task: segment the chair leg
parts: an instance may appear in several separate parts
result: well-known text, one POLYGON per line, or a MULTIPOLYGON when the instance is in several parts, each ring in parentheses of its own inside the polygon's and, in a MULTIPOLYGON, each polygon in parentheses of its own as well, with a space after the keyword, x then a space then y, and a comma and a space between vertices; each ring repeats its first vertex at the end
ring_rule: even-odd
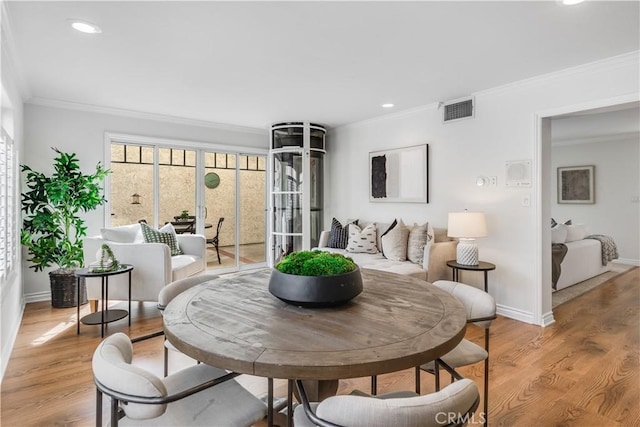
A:
POLYGON ((415 368, 415 391, 417 394, 421 394, 420 390, 421 388, 421 379, 420 377, 421 373, 421 369, 419 366, 415 368))
POLYGON ((102 427, 102 406, 103 394, 97 387, 96 389, 96 427, 102 427))
POLYGON ((487 427, 488 421, 488 389, 489 373, 489 369, 488 356, 486 360, 485 358, 484 375, 484 426, 487 427))
POLYGON ((484 372, 484 415, 485 419, 484 426, 486 427, 488 423, 488 392, 489 370, 489 336, 490 332, 488 327, 485 330, 485 349, 487 353, 487 358, 485 359, 484 372))
POLYGON ((109 424, 113 427, 117 427, 118 425, 119 417, 118 415, 119 403, 117 399, 113 397, 111 397, 111 424, 109 424))
POLYGON ((268 378, 268 386, 267 409, 267 426, 273 426, 273 403, 274 393, 273 378, 268 378))
POLYGON ((371 376, 371 395, 375 396, 377 393, 377 376, 373 375, 375 376, 371 376))
POLYGON ((287 382, 287 416, 286 427, 293 427, 293 387, 294 381, 290 379, 287 382))
POLYGON ((219 264, 221 264, 221 261, 219 252, 219 248, 218 244, 215 244, 215 247, 219 264))
POLYGON ((168 350, 166 346, 165 347, 163 342, 164 354, 164 376, 167 377, 168 375, 168 350))

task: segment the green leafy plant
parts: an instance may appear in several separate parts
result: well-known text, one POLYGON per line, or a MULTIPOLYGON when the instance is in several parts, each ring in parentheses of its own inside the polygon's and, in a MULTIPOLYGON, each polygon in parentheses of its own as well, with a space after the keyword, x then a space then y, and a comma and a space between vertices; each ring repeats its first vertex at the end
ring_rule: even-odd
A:
POLYGON ((181 215, 180 213, 180 218, 183 219, 189 219, 189 211, 187 210, 182 210, 181 215))
POLYGON ((112 249, 106 244, 101 244, 101 256, 99 262, 99 266, 92 269, 92 272, 97 273, 113 271, 117 270, 119 267, 119 263, 112 251, 112 249))
POLYGON ((285 256, 275 267, 279 271, 284 273, 305 276, 327 276, 341 274, 350 272, 356 269, 356 265, 352 259, 341 254, 327 252, 317 250, 313 251, 300 251, 291 253, 285 256))
POLYGON ((82 239, 86 234, 86 227, 80 213, 93 210, 106 201, 102 192, 101 183, 110 172, 98 162, 95 173, 87 175, 82 173, 75 153, 64 153, 55 148, 51 148, 58 154, 54 161, 54 172, 50 177, 25 165, 21 165, 22 172, 26 172, 26 191, 22 193, 22 210, 25 214, 20 242, 28 248, 30 267, 40 271, 47 267, 56 266, 61 273, 68 272, 81 265, 83 260, 82 239))

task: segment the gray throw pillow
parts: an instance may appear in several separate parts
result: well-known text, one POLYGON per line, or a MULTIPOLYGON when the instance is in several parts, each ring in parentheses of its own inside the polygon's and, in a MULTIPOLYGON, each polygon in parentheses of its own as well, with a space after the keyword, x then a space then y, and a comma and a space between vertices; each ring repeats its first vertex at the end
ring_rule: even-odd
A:
POLYGON ((428 231, 428 223, 419 226, 414 223, 414 226, 410 229, 407 247, 407 259, 412 262, 418 264, 423 264, 424 258, 424 249, 430 239, 428 231))

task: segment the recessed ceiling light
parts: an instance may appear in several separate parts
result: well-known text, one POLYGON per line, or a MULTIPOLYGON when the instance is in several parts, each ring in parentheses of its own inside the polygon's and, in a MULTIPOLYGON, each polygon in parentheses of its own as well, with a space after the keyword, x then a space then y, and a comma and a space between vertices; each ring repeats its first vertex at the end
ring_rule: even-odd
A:
POLYGON ((69 21, 71 26, 77 31, 89 34, 97 34, 102 32, 102 29, 97 25, 87 21, 76 19, 70 19, 69 21))
POLYGON ((562 0, 562 3, 565 5, 575 5, 583 2, 585 0, 562 0))
POLYGON ((381 105, 383 106, 381 107, 386 108, 390 108, 394 107, 394 104, 392 103, 386 103, 381 105))

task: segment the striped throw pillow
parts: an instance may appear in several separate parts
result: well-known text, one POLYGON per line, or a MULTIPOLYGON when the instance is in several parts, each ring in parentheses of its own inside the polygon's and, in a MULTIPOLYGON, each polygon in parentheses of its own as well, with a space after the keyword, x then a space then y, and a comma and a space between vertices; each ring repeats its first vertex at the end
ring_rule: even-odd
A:
POLYGON ((347 246, 349 238, 348 233, 349 225, 352 224, 358 225, 358 219, 349 222, 344 226, 334 217, 332 221, 329 240, 326 247, 345 249, 347 246))

